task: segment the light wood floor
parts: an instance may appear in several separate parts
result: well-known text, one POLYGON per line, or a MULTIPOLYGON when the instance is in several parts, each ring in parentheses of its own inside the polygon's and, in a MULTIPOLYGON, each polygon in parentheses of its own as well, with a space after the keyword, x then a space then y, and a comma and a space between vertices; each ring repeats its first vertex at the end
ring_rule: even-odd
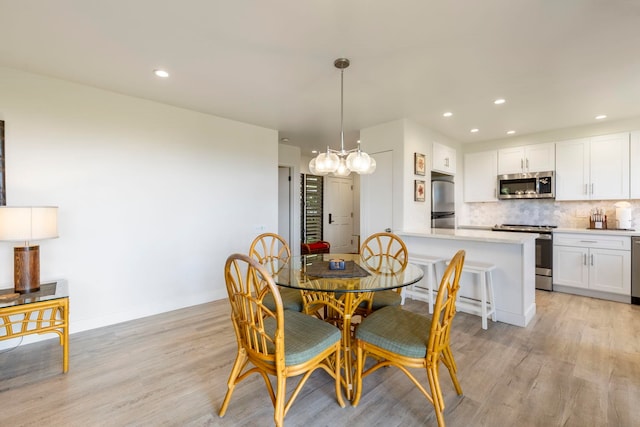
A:
MULTIPOLYGON (((224 418, 218 418, 217 413, 225 392, 227 379, 235 353, 235 343, 226 301, 218 301, 156 316, 71 335, 70 373, 61 375, 61 351, 56 339, 28 345, 0 355, 0 426, 271 426, 273 410, 261 379, 257 375, 238 386, 224 418)), ((455 317, 452 344, 464 396, 457 396, 444 368, 441 375, 446 406, 445 417, 448 426, 640 426, 640 307, 557 293, 537 292, 538 315, 526 329, 492 322, 487 331, 481 330, 479 317, 460 313, 455 317)), ((365 379, 363 395, 360 406, 341 408, 337 405, 329 376, 320 370, 314 374, 285 419, 288 426, 416 426, 436 424, 432 408, 400 371, 388 367, 365 379)), ((405 308, 416 311, 426 310, 426 304, 409 300, 405 308)))

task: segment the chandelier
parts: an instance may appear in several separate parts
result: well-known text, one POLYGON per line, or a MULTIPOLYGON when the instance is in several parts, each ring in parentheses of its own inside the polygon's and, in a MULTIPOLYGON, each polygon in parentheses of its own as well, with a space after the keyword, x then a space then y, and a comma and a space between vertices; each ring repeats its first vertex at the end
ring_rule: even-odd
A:
POLYGON ((310 161, 309 166, 310 172, 315 175, 326 175, 330 173, 336 176, 348 176, 351 172, 355 172, 359 174, 370 174, 374 172, 376 167, 376 163, 374 159, 360 149, 360 141, 358 140, 356 148, 349 150, 345 150, 344 145, 343 114, 343 79, 344 69, 350 65, 350 61, 345 58, 339 58, 334 61, 334 66, 340 70, 341 74, 341 98, 340 102, 341 112, 341 149, 337 150, 327 147, 326 152, 321 153, 310 161))

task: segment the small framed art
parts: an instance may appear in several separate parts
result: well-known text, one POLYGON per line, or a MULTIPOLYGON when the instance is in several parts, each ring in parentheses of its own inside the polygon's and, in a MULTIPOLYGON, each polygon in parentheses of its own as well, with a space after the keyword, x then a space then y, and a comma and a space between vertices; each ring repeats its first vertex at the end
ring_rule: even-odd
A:
POLYGON ((414 183, 414 200, 418 202, 424 202, 425 200, 425 181, 423 180, 415 180, 414 183))
POLYGON ((426 162, 425 155, 420 153, 415 152, 417 153, 414 153, 414 174, 424 176, 426 173, 426 162))

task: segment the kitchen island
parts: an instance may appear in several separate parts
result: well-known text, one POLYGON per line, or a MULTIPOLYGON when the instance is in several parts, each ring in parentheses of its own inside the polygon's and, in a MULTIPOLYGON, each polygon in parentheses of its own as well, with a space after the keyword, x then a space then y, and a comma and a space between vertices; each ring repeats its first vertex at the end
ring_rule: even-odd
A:
MULTIPOLYGON (((404 231, 396 233, 404 240, 410 256, 427 255, 450 259, 459 249, 466 250, 466 260, 493 263, 497 268, 492 272, 497 320, 501 322, 523 327, 529 323, 536 313, 535 294, 535 240, 539 235, 535 233, 510 233, 468 229, 432 229, 424 231, 404 231)), ((474 276, 464 273, 461 279, 460 295, 477 299, 477 284, 472 283, 474 276)), ((438 285, 443 272, 443 266, 437 269, 438 285)))

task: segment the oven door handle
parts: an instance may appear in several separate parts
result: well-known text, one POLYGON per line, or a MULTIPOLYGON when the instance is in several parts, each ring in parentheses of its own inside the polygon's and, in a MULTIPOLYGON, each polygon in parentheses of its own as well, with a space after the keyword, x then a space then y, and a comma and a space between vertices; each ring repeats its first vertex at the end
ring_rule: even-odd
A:
POLYGON ((550 234, 539 234, 538 238, 536 239, 551 240, 552 240, 552 235, 550 234))

